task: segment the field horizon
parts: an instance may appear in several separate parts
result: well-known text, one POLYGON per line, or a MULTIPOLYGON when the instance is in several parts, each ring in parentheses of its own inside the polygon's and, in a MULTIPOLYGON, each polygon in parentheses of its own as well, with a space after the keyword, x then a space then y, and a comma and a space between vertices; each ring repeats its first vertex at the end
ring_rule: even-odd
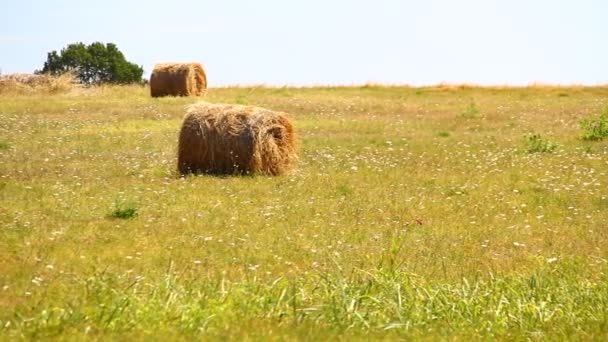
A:
POLYGON ((236 339, 240 340, 397 339, 602 340, 608 338, 608 146, 602 129, 608 129, 608 86, 500 86, 442 85, 419 87, 368 84, 360 86, 295 87, 239 86, 210 88, 201 98, 150 98, 148 86, 52 87, 45 89, 0 89, 0 339, 236 339), (299 161, 294 171, 284 176, 178 176, 176 162, 177 137, 186 106, 199 100, 260 106, 289 113, 300 137, 299 161))
POLYGON ((302 89, 313 88, 321 89, 324 88, 364 88, 369 87, 392 88, 453 88, 468 89, 472 88, 483 89, 500 89, 504 90, 509 89, 534 88, 567 88, 571 89, 578 88, 603 88, 608 87, 608 82, 599 82, 595 84, 575 83, 552 83, 533 81, 527 83, 515 84, 503 83, 505 84, 495 83, 490 83, 484 84, 480 83, 460 82, 441 82, 425 84, 393 83, 374 82, 373 81, 360 83, 334 83, 326 84, 322 83, 300 84, 281 84, 259 83, 238 84, 216 85, 210 85, 208 89, 245 88, 267 88, 271 89, 282 88, 302 89))

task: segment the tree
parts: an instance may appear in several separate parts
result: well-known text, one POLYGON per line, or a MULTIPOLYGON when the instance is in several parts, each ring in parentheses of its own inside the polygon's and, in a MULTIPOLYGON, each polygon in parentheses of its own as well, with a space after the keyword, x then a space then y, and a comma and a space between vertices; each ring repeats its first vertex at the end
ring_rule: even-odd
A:
POLYGON ((88 46, 80 42, 79 43, 69 44, 58 53, 54 50, 47 54, 47 59, 42 70, 36 72, 41 73, 60 74, 68 72, 74 72, 81 82, 87 84, 115 83, 120 84, 142 82, 143 68, 133 63, 128 62, 115 44, 111 43, 104 44, 96 41, 88 46))

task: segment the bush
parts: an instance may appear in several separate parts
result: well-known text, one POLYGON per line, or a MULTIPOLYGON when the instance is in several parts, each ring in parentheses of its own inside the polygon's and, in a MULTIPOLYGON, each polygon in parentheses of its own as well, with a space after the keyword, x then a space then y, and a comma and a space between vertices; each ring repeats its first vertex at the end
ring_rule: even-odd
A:
POLYGON ((540 134, 533 134, 526 137, 526 153, 548 153, 552 152, 557 148, 557 144, 551 142, 543 138, 542 138, 540 134))
POLYGON ((441 131, 437 133, 437 136, 442 137, 449 137, 450 135, 450 133, 445 131, 441 131))
POLYGON ((475 103, 471 102, 467 107, 467 108, 460 113, 460 116, 464 118, 476 118, 480 117, 480 112, 475 103))
POLYGON ((131 205, 123 205, 121 206, 116 206, 114 210, 110 213, 109 217, 119 219, 130 219, 134 218, 138 215, 137 210, 138 210, 135 206, 131 205))
POLYGON ((580 121, 580 125, 582 132, 582 139, 587 140, 596 141, 608 137, 608 107, 606 107, 597 117, 593 118, 586 118, 580 121))

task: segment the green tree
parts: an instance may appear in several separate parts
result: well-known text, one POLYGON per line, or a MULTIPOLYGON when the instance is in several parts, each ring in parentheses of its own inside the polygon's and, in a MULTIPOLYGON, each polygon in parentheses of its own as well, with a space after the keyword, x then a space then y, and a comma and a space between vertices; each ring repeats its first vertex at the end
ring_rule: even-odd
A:
POLYGON ((99 42, 95 42, 89 45, 84 44, 80 43, 69 44, 58 53, 54 50, 47 54, 47 59, 42 69, 37 73, 61 74, 67 72, 74 72, 82 83, 89 84, 114 83, 121 84, 142 82, 143 68, 133 63, 127 61, 122 53, 115 44, 111 43, 104 44, 99 42))

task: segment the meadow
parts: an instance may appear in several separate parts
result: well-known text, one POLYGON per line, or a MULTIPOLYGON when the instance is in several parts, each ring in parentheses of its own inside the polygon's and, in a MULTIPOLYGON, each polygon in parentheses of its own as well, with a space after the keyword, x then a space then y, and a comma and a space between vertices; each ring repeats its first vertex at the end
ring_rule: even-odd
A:
POLYGON ((249 87, 213 88, 207 92, 206 101, 250 104, 290 113, 300 137, 299 161, 293 173, 277 177, 249 176, 178 176, 176 169, 177 136, 186 105, 201 100, 196 98, 150 98, 148 87, 114 86, 43 92, 0 92, 0 340, 30 339, 167 339, 308 340, 393 339, 608 340, 608 139, 587 134, 608 107, 608 87, 553 87, 547 86, 478 88, 469 86, 391 87, 369 85, 360 87, 281 88, 249 87))

